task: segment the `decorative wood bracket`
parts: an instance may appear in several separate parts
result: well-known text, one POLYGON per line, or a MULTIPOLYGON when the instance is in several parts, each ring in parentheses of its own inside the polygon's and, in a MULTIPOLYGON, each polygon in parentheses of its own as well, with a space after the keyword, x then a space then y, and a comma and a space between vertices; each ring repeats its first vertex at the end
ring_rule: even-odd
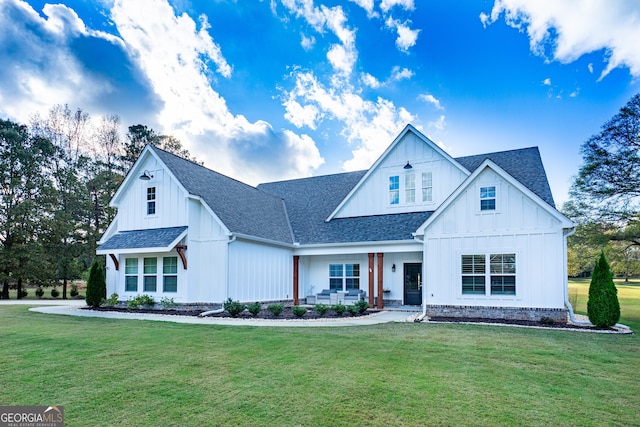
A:
POLYGON ((109 254, 115 266, 115 269, 118 270, 119 270, 119 263, 117 257, 113 254, 109 254))
POLYGON ((183 269, 187 270, 187 260, 185 255, 184 252, 187 248, 187 245, 186 245, 179 244, 175 246, 175 249, 178 254, 179 255, 183 265, 183 269))

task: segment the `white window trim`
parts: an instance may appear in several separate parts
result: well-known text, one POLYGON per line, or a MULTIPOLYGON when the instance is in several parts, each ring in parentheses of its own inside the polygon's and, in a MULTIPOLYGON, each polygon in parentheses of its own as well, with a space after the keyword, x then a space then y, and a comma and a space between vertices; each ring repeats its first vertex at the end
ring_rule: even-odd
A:
POLYGON ((173 252, 165 253, 129 254, 124 258, 134 258, 138 260, 137 291, 126 291, 126 277, 131 275, 126 275, 126 261, 124 261, 125 266, 122 269, 122 294, 128 297, 145 294, 154 296, 158 298, 164 297, 179 298, 183 293, 182 285, 184 272, 178 255, 173 252), (177 270, 175 275, 177 278, 177 288, 176 292, 164 292, 164 276, 174 276, 174 274, 164 274, 163 270, 165 257, 177 257, 177 270), (156 274, 144 274, 144 258, 156 258, 156 274), (156 292, 144 290, 144 276, 156 276, 156 292))
POLYGON ((501 202, 501 198, 500 185, 497 183, 478 183, 476 186, 474 198, 476 206, 476 213, 483 215, 489 215, 493 214, 500 213, 501 202), (481 192, 481 188, 495 187, 495 209, 491 210, 481 210, 481 192))
POLYGON ((357 262, 345 262, 337 261, 335 262, 328 262, 327 268, 329 271, 329 275, 327 281, 329 290, 330 288, 330 283, 331 279, 336 279, 340 278, 342 281, 342 289, 336 289, 336 291, 348 291, 346 283, 347 279, 351 279, 358 278, 359 290, 362 283, 361 281, 362 275, 361 276, 362 271, 361 267, 363 263, 357 262), (347 272, 346 265, 358 265, 360 275, 356 276, 347 276, 347 272), (342 265, 342 276, 331 276, 331 265, 342 265))
POLYGON ((153 218, 158 217, 158 208, 159 206, 158 201, 158 197, 159 193, 158 190, 158 186, 154 183, 146 186, 143 197, 144 199, 144 212, 146 218, 153 218), (149 214, 148 207, 151 201, 155 202, 155 211, 153 214, 149 214), (148 193, 150 188, 154 188, 154 199, 152 200, 148 200, 148 193))
MULTIPOLYGON (((456 260, 457 264, 458 290, 458 298, 467 299, 510 300, 519 299, 522 285, 520 279, 520 272, 522 269, 520 266, 522 258, 519 251, 508 249, 497 249, 488 251, 484 250, 476 250, 471 249, 458 251, 456 260), (515 254, 515 274, 506 274, 506 275, 515 277, 515 294, 491 294, 491 274, 490 265, 491 255, 504 255, 507 254, 515 254), (485 294, 467 294, 462 292, 462 276, 479 276, 479 274, 463 274, 462 269, 462 256, 467 255, 481 255, 485 257, 485 294)), ((503 276, 504 274, 493 274, 503 276)))

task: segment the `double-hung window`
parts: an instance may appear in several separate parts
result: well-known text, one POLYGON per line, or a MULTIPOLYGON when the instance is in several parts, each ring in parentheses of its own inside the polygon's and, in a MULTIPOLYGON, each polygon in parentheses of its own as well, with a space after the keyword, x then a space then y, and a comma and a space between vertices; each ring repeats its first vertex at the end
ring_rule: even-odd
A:
POLYGON ((329 287, 333 290, 340 290, 359 289, 360 279, 360 264, 329 264, 329 287))
POLYGON ((399 204, 400 186, 399 176, 389 176, 389 202, 391 205, 395 205, 399 204))
POLYGON ((432 172, 422 172, 422 202, 433 202, 433 181, 432 172))
POLYGON ((144 292, 156 292, 157 286, 157 258, 153 257, 154 258, 144 258, 143 263, 143 275, 144 273, 143 282, 143 288, 144 292))
POLYGON ((163 292, 177 292, 177 257, 163 257, 163 292))
POLYGON ((516 254, 512 253, 505 254, 489 254, 461 255, 462 295, 486 295, 489 290, 489 295, 516 295, 516 254), (488 290, 486 285, 491 284, 488 290))
POLYGON ((415 174, 408 174, 406 175, 405 176, 405 203, 415 203, 415 174))
POLYGON ((155 215, 156 211, 156 187, 148 187, 147 190, 147 215, 155 215))
POLYGON ((485 289, 486 275, 486 266, 485 255, 462 255, 461 259, 462 263, 462 294, 479 294, 484 295, 486 291, 485 289))
POLYGON ((138 292, 138 258, 125 258, 125 292, 138 292))
POLYGON ((496 210, 496 186, 490 186, 488 187, 480 187, 480 211, 489 211, 496 210))

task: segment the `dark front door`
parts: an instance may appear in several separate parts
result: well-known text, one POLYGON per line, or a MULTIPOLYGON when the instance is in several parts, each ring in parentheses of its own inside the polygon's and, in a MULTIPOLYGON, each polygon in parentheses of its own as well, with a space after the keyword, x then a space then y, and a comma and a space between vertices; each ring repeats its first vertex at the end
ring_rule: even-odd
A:
POLYGON ((404 305, 420 305, 422 301, 422 263, 404 263, 404 305))

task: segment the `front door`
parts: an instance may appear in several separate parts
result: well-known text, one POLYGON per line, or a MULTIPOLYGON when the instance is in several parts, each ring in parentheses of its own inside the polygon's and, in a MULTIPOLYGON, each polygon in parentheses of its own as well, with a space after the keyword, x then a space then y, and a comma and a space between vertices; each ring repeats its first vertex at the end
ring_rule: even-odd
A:
POLYGON ((422 300, 422 263, 404 263, 404 305, 420 305, 422 300))

